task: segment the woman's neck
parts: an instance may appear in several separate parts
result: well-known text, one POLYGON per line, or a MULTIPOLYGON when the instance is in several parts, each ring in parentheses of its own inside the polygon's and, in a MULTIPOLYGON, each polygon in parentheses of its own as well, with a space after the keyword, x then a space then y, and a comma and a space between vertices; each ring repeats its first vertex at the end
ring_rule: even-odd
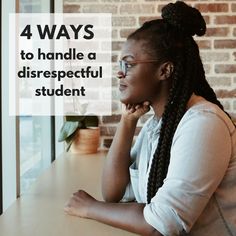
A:
POLYGON ((157 101, 152 101, 151 104, 153 111, 154 109, 155 116, 159 119, 161 118, 164 112, 165 106, 167 102, 167 98, 163 97, 156 100, 157 101))
MULTIPOLYGON (((167 98, 163 96, 162 98, 157 99, 151 103, 151 105, 154 111, 156 117, 159 119, 161 118, 164 112, 165 106, 167 102, 168 99, 167 98)), ((190 98, 187 104, 186 109, 187 110, 198 103, 204 101, 206 101, 206 99, 193 93, 190 98)))

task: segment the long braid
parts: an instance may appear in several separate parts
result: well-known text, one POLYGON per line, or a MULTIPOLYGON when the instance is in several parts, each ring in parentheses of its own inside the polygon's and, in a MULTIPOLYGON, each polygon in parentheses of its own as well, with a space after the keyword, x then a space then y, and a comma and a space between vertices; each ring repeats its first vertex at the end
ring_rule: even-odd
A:
MULTIPOLYGON (((189 79, 185 79, 183 84, 178 82, 183 79, 183 77, 187 78, 187 77, 191 76, 191 70, 186 70, 185 76, 183 73, 183 60, 187 61, 191 56, 191 50, 185 50, 190 53, 184 57, 186 58, 179 59, 179 63, 175 67, 175 71, 173 75, 173 81, 178 81, 172 84, 176 85, 171 88, 172 93, 169 97, 169 101, 168 101, 163 115, 161 128, 160 135, 161 140, 159 140, 158 145, 153 158, 148 181, 147 194, 147 202, 149 203, 151 199, 157 192, 158 188, 162 186, 164 178, 165 178, 167 173, 170 159, 170 150, 172 142, 173 137, 178 124, 185 112, 187 103, 191 94, 190 90, 190 86, 189 79)), ((187 43, 186 48, 189 48, 187 43)))

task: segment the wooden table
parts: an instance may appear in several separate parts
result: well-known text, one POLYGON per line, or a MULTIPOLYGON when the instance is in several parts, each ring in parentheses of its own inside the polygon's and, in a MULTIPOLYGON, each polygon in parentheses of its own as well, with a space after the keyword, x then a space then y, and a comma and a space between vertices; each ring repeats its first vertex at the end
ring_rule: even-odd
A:
POLYGON ((130 236, 134 234, 108 226, 92 220, 70 216, 64 213, 63 208, 65 203, 71 195, 71 194, 79 189, 83 189, 96 198, 102 200, 101 189, 101 175, 104 159, 106 155, 106 151, 101 151, 96 154, 82 155, 68 154, 64 154, 53 163, 50 168, 45 171, 38 179, 28 193, 19 198, 7 211, 0 216, 0 235, 3 236, 86 236, 130 236))

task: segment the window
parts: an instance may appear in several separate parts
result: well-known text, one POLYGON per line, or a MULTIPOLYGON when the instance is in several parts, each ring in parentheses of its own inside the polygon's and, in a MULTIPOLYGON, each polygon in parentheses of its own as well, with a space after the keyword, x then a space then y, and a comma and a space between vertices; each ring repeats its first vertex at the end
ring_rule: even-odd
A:
MULTIPOLYGON (((26 192, 30 185, 44 169, 50 166, 50 164, 64 149, 62 144, 56 141, 59 131, 63 121, 63 117, 42 117, 31 116, 19 117, 9 116, 9 86, 8 82, 9 74, 9 54, 8 50, 9 44, 9 31, 11 28, 9 25, 8 14, 14 12, 48 12, 48 13, 54 9, 54 1, 42 0, 15 0, 9 1, 1 1, 1 7, 2 11, 1 18, 1 67, 0 106, 1 122, 0 126, 1 130, 0 156, 0 214, 8 208, 15 200, 17 196, 26 192)), ((62 12, 62 0, 59 0, 55 2, 55 8, 57 12, 62 12)))
MULTIPOLYGON (((42 172, 44 170, 49 167, 51 163, 55 158, 55 136, 54 117, 32 116, 21 116, 19 119, 19 127, 20 167, 20 195, 26 193, 30 186, 42 172)), ((53 12, 52 5, 53 7, 53 1, 47 1, 43 0, 31 1, 19 0, 18 6, 19 8, 19 13, 48 13, 53 12)))

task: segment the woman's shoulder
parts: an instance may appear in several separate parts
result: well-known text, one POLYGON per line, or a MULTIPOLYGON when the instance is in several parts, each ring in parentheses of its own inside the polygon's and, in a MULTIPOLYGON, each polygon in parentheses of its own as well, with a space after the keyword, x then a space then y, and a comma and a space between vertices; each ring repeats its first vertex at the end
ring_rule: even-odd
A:
POLYGON ((199 124, 199 120, 204 120, 204 122, 209 122, 209 124, 220 123, 225 125, 228 129, 231 134, 235 131, 235 127, 232 121, 226 113, 217 105, 206 100, 200 100, 202 101, 198 102, 190 107, 186 112, 182 118, 179 124, 179 126, 181 126, 185 123, 190 120, 194 123, 194 121, 198 124, 199 124))

